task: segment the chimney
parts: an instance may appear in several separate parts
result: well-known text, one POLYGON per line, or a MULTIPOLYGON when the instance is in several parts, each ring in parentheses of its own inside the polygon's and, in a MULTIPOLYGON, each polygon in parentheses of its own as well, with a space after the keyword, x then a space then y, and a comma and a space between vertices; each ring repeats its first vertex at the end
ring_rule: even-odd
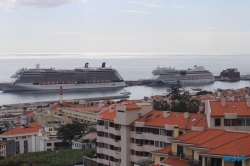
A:
POLYGON ((85 63, 85 68, 88 68, 89 63, 87 63, 89 62, 85 63))
POLYGON ((184 118, 188 118, 189 116, 189 112, 184 112, 184 118))
POLYGON ((174 138, 179 136, 179 126, 174 126, 174 138))
POLYGON ((60 104, 62 104, 63 103, 62 98, 62 86, 60 86, 60 104))
POLYGON ((222 96, 221 95, 221 92, 218 92, 218 97, 222 96))
POLYGON ((226 106, 226 98, 221 98, 221 104, 223 107, 226 106))
POLYGON ((163 117, 166 118, 170 116, 171 115, 171 111, 163 111, 163 117))
POLYGON ((250 99, 247 99, 247 107, 250 107, 250 99))
POLYGON ((115 105, 112 105, 109 109, 109 113, 110 113, 114 112, 115 108, 114 109, 115 105))
POLYGON ((102 64, 102 68, 106 68, 105 67, 106 62, 103 62, 102 64))

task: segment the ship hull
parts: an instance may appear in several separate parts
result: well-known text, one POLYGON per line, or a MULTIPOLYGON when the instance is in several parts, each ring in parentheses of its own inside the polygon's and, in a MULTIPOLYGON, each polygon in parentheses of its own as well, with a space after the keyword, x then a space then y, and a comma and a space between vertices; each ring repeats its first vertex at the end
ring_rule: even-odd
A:
POLYGON ((77 84, 63 84, 43 85, 34 85, 30 83, 15 84, 13 83, 0 83, 0 87, 1 87, 3 91, 35 91, 54 90, 59 90, 61 85, 64 90, 81 89, 99 89, 114 88, 118 88, 125 87, 126 86, 124 82, 110 82, 108 83, 95 83, 77 84))

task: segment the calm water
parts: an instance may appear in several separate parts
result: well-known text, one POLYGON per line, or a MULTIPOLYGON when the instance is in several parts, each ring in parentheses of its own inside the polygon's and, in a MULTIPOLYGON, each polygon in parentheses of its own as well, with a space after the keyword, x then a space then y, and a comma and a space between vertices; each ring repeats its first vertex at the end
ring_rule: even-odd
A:
MULTIPOLYGON (((0 81, 7 81, 11 75, 21 68, 34 68, 36 63, 40 63, 40 67, 47 68, 54 67, 57 69, 73 69, 77 67, 83 67, 86 62, 89 62, 89 67, 100 67, 102 62, 106 62, 106 66, 111 66, 119 71, 122 77, 126 80, 135 80, 148 78, 151 74, 152 70, 159 65, 167 67, 169 66, 174 67, 177 69, 185 69, 193 67, 195 65, 200 65, 211 71, 215 75, 219 75, 222 70, 228 68, 238 68, 242 75, 250 72, 250 67, 249 65, 250 57, 246 55, 200 55, 175 55, 153 54, 70 54, 31 54, 27 55, 11 54, 6 55, 2 54, 0 56, 0 81)), ((28 102, 54 100, 59 99, 59 92, 55 91, 49 91, 19 92, 4 92, 0 91, 0 105, 5 104, 28 102)), ((74 91, 64 91, 64 99, 82 98, 87 97, 116 95, 120 93, 122 89, 118 89, 114 90, 96 90, 74 91)), ((135 86, 125 88, 132 93, 131 99, 143 98, 145 96, 149 96, 153 94, 162 94, 166 91, 166 87, 156 87, 135 86)), ((200 85, 200 87, 206 90, 212 90, 218 88, 239 88, 249 86, 249 81, 241 81, 239 82, 229 83, 221 82, 217 82, 207 85, 200 85)), ((185 87, 188 89, 193 86, 185 87)))

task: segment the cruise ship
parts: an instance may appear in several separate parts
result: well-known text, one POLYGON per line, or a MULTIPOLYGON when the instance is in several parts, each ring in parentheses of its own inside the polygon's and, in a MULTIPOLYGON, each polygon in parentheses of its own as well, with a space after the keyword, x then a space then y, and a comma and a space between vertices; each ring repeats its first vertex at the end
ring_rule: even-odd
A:
POLYGON ((11 77, 11 82, 4 82, 0 83, 0 86, 3 91, 16 91, 39 90, 53 90, 60 89, 60 85, 64 90, 71 89, 86 89, 109 88, 113 88, 126 87, 123 79, 118 72, 118 71, 110 67, 105 67, 105 62, 103 62, 101 67, 89 67, 89 63, 85 63, 85 67, 81 68, 76 68, 72 70, 66 69, 68 70, 63 70, 52 68, 47 69, 41 68, 39 64, 36 64, 36 67, 32 69, 28 69, 24 68, 20 69, 14 74, 11 77))
POLYGON ((162 68, 158 66, 157 68, 152 71, 153 76, 150 78, 143 80, 143 83, 149 85, 155 85, 174 84, 178 82, 176 81, 180 81, 181 84, 195 84, 210 83, 215 81, 213 74, 208 70, 204 70, 206 69, 202 66, 197 66, 196 64, 193 68, 189 68, 186 70, 178 70, 174 68, 168 67, 162 67, 162 68))

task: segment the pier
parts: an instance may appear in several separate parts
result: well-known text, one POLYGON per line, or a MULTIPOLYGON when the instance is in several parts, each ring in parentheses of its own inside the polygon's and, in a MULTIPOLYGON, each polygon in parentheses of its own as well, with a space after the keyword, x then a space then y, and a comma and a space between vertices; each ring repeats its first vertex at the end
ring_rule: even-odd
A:
MULTIPOLYGON (((31 106, 36 107, 38 106, 51 104, 58 103, 61 101, 59 100, 54 100, 50 101, 43 101, 37 102, 25 103, 9 104, 3 105, 3 107, 13 108, 14 107, 18 108, 23 107, 31 106)), ((63 100, 66 101, 83 100, 88 101, 96 101, 105 100, 122 99, 127 99, 131 97, 128 95, 115 95, 113 96, 106 96, 96 97, 86 98, 70 99, 63 100)))

